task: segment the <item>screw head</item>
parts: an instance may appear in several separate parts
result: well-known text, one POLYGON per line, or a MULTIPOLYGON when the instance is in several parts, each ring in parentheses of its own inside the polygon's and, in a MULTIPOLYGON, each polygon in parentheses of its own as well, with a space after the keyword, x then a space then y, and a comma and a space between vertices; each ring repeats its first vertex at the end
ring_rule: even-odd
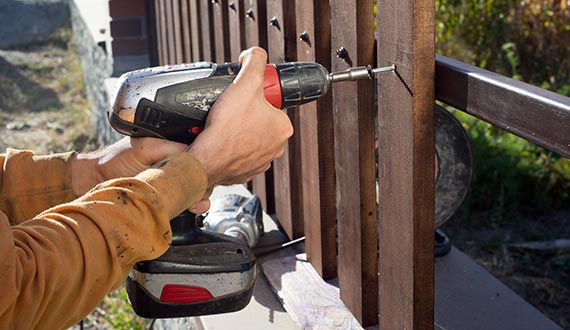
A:
POLYGON ((309 33, 307 31, 303 31, 299 36, 299 38, 301 41, 308 42, 309 40, 309 33))
POLYGON ((252 10, 251 8, 247 10, 246 13, 246 17, 251 18, 249 19, 254 19, 254 15, 253 8, 252 10))
POLYGON ((230 2, 232 3, 229 3, 228 7, 233 10, 235 11, 236 10, 236 6, 234 2, 230 2))
POLYGON ((270 25, 278 27, 279 26, 279 22, 277 17, 275 16, 273 16, 270 20, 270 22, 269 20, 270 25))
POLYGON ((336 54, 337 58, 339 58, 343 59, 347 58, 348 53, 346 49, 343 47, 339 47, 341 48, 337 49, 336 54))

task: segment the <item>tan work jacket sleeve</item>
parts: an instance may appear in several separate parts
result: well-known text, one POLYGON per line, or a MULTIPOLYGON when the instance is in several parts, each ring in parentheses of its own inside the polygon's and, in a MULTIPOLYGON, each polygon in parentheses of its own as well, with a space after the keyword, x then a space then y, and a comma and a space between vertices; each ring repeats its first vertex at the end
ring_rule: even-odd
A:
POLYGON ((157 167, 146 171, 133 178, 116 179, 102 183, 80 198, 74 199, 71 187, 70 153, 39 158, 31 153, 12 150, 0 157, 3 166, 0 193, 0 279, 2 290, 0 297, 0 329, 63 329, 75 324, 91 311, 109 291, 120 286, 135 262, 156 258, 166 251, 171 240, 170 219, 203 196, 207 185, 205 172, 197 160, 188 154, 175 155, 157 167))

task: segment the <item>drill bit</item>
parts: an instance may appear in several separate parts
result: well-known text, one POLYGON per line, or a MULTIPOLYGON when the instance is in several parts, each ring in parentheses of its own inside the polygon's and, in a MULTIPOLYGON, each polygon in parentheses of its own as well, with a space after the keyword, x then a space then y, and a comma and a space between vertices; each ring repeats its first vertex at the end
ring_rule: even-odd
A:
POLYGON ((330 83, 333 83, 345 81, 352 81, 366 79, 375 79, 379 73, 386 72, 390 72, 395 71, 395 64, 390 66, 383 67, 377 68, 373 68, 370 66, 365 66, 350 68, 345 71, 335 72, 330 73, 328 78, 330 83))

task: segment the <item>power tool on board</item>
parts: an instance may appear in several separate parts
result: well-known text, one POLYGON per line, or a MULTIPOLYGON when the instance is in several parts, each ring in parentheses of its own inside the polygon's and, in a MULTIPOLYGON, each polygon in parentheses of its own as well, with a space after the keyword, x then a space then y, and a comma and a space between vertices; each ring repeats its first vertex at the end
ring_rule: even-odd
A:
MULTIPOLYGON (((126 288, 133 308, 138 315, 150 318, 185 317, 236 311, 246 306, 250 300, 255 279, 255 257, 251 249, 252 240, 244 234, 234 220, 216 222, 215 231, 205 229, 213 222, 196 220, 194 215, 186 212, 171 221, 173 240, 171 248, 158 259, 137 263, 127 279, 126 288)), ((203 129, 208 112, 220 94, 232 83, 240 69, 238 63, 222 63, 198 62, 148 68, 126 73, 119 78, 113 108, 109 115, 111 126, 120 133, 134 137, 155 137, 190 144, 203 129)), ((265 71, 264 92, 267 101, 277 108, 283 109, 315 101, 328 92, 332 83, 376 78, 379 73, 395 71, 395 66, 376 68, 368 66, 356 67, 340 72, 330 72, 317 62, 290 62, 278 64, 268 64, 265 71)), ((442 144, 455 141, 453 146, 436 149, 439 169, 437 183, 442 176, 445 180, 445 189, 436 187, 436 199, 440 190, 448 197, 438 224, 444 222, 461 202, 465 195, 471 174, 471 156, 469 144, 460 124, 447 111, 437 108, 436 113, 436 137, 439 130, 442 144), (458 173, 457 161, 464 165, 458 173), (448 187, 455 187, 451 193, 448 187)), ((239 199, 232 199, 229 204, 237 204, 239 199)))

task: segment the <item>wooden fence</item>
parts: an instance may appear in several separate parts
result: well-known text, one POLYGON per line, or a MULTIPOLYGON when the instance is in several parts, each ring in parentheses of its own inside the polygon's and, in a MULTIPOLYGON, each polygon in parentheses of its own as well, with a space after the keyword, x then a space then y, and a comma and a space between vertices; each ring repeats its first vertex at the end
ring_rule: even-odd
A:
POLYGON ((563 155, 570 157, 570 135, 566 132, 570 122, 570 99, 452 60, 435 56, 434 31, 434 0, 390 0, 379 2, 377 18, 373 13, 373 1, 349 0, 148 0, 153 65, 195 61, 236 61, 241 50, 256 45, 267 49, 270 62, 299 61, 315 61, 334 71, 344 70, 352 66, 370 65, 377 66, 396 65, 396 72, 380 76, 376 83, 365 81, 335 84, 330 94, 317 102, 287 111, 295 127, 295 135, 288 143, 284 156, 275 162, 271 171, 254 179, 251 185, 254 192, 261 197, 266 211, 276 216, 282 228, 290 238, 306 235, 306 250, 311 263, 324 279, 338 277, 341 299, 364 326, 379 324, 382 329, 427 329, 433 327, 434 313, 433 258, 434 206, 434 104, 436 98, 563 155), (376 202, 376 176, 379 180, 379 207, 376 202), (375 150, 376 137, 379 142, 377 154, 375 150))

